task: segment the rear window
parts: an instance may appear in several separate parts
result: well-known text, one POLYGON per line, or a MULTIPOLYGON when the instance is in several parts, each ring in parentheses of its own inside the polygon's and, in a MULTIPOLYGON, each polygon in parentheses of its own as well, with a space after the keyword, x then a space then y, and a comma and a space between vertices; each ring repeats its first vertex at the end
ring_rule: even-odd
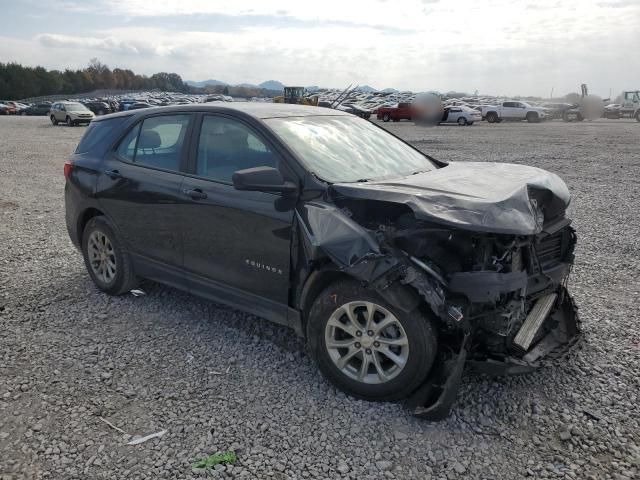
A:
POLYGON ((88 152, 92 150, 104 140, 113 130, 121 125, 124 121, 128 120, 128 117, 118 117, 106 120, 102 120, 95 122, 91 122, 87 128, 81 140, 76 149, 75 153, 79 154, 88 152))

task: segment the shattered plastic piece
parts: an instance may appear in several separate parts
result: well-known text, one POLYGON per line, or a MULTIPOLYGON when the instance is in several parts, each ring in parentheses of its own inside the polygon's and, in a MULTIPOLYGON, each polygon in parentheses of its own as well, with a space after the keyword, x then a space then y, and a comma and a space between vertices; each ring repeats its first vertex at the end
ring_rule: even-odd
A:
POLYGON ((123 434, 127 434, 127 432, 116 426, 112 423, 100 416, 99 419, 108 425, 112 428, 123 434))
POLYGON ((136 438, 127 443, 127 445, 137 445, 145 442, 154 438, 157 438, 163 436, 167 431, 168 430, 163 430, 158 432, 150 434, 146 436, 138 438, 136 438))
POLYGON ((134 289, 130 290, 130 292, 131 294, 137 297, 147 295, 145 294, 147 293, 140 289, 134 289))
POLYGON ((380 256, 381 252, 373 234, 362 227, 339 210, 332 206, 317 204, 307 204, 306 208, 311 244, 322 249, 339 265, 346 266, 352 266, 367 256, 380 256))

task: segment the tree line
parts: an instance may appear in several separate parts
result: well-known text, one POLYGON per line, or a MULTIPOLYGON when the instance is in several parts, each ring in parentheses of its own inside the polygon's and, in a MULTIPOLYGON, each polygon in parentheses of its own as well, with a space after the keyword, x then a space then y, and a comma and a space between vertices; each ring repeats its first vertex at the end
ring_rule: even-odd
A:
POLYGON ((186 93, 192 91, 178 74, 162 72, 149 76, 139 75, 128 69, 116 68, 112 70, 97 59, 92 59, 87 67, 81 70, 47 70, 42 67, 30 67, 21 65, 17 63, 0 63, 0 99, 19 99, 49 95, 66 94, 78 94, 100 89, 144 90, 156 89, 186 93))
POLYGON ((89 63, 87 67, 81 70, 48 70, 42 67, 30 67, 15 63, 0 63, 0 99, 15 100, 52 95, 74 95, 99 90, 157 90, 187 93, 212 94, 222 94, 247 98, 258 96, 268 96, 281 95, 282 92, 268 90, 257 87, 210 85, 200 88, 187 85, 178 74, 162 72, 147 76, 135 74, 132 70, 117 68, 111 69, 94 57, 89 63))

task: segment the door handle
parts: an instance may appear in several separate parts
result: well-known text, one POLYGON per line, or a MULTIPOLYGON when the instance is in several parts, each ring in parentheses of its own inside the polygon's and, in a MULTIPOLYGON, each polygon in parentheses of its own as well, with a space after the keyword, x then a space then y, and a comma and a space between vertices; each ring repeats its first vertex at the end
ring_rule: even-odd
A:
POLYGON ((188 196, 195 200, 201 199, 205 199, 207 198, 207 194, 202 191, 201 189, 197 188, 193 189, 187 189, 183 190, 183 193, 188 196))
POLYGON ((113 179, 119 179, 124 177, 122 175, 118 170, 112 169, 108 170, 104 170, 106 171, 104 173, 108 176, 113 179))

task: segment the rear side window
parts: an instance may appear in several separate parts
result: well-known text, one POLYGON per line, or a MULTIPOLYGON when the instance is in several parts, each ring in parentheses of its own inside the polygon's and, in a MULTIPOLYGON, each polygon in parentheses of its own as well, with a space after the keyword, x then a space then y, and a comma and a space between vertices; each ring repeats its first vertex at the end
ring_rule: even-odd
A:
POLYGON ((191 116, 187 114, 150 117, 144 120, 130 131, 121 142, 117 150, 120 156, 134 163, 152 167, 178 171, 180 167, 180 159, 189 122, 191 116))
POLYGON ((140 122, 135 127, 130 130, 120 143, 117 149, 117 154, 121 157, 132 162, 134 161, 136 143, 137 141, 140 128, 140 122))
POLYGON ((101 144, 101 142, 108 138, 115 128, 119 127, 127 117, 112 118, 114 119, 103 120, 96 122, 91 122, 87 128, 82 138, 75 151, 78 154, 90 152, 101 144))

